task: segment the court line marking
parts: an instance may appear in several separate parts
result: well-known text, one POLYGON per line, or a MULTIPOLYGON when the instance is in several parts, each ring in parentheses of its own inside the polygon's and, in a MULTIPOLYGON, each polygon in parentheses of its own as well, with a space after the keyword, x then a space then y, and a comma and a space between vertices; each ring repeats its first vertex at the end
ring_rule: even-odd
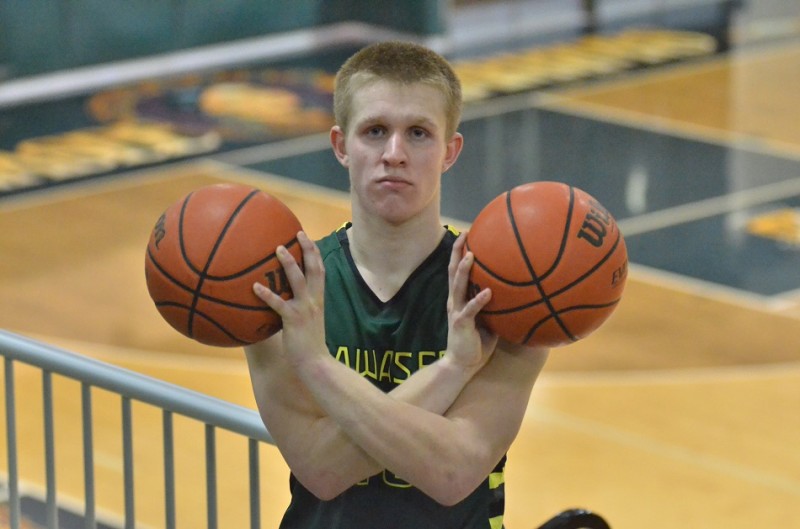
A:
MULTIPOLYGON (((305 136, 252 146, 219 153, 212 153, 201 156, 204 158, 230 164, 250 165, 273 161, 288 157, 327 151, 331 149, 329 131, 305 136)), ((514 96, 506 96, 468 105, 464 108, 462 123, 501 115, 524 110, 533 110, 541 95, 534 93, 514 96)))
POLYGON ((120 189, 134 189, 142 186, 142 184, 154 183, 167 177, 174 178, 186 177, 186 175, 170 173, 172 171, 189 168, 203 160, 202 156, 169 162, 147 167, 133 168, 103 175, 94 175, 74 180, 67 181, 50 186, 0 198, 0 212, 11 211, 41 206, 87 196, 95 196, 108 192, 113 192, 120 189))
POLYGON ((778 317, 800 321, 800 314, 785 312, 793 309, 799 305, 797 301, 787 297, 786 293, 781 293, 774 296, 766 296, 733 287, 659 269, 640 264, 630 263, 631 276, 644 283, 663 287, 670 290, 701 297, 778 317))
POLYGON ((543 109, 588 119, 592 119, 669 136, 713 144, 742 151, 784 158, 792 160, 800 160, 800 146, 779 140, 751 135, 734 131, 728 131, 717 128, 632 110, 606 106, 598 103, 576 100, 557 94, 542 94, 537 107, 543 109))
POLYGON ((180 353, 86 341, 50 335, 39 335, 27 333, 25 335, 42 342, 60 347, 68 351, 85 355, 111 364, 128 366, 139 365, 162 369, 169 369, 194 372, 198 371, 236 375, 241 374, 248 375, 244 354, 239 348, 236 353, 232 353, 230 357, 198 354, 180 353))
MULTIPOLYGON (((24 480, 20 477, 18 485, 20 498, 29 497, 46 505, 47 489, 43 480, 30 479, 24 480)), ((124 527, 125 523, 124 517, 121 513, 103 506, 95 505, 95 521, 113 528, 124 527)), ((65 493, 59 488, 57 506, 77 516, 82 516, 85 512, 86 504, 84 499, 65 493)), ((0 472, 0 480, 5 489, 9 480, 7 472, 0 472)), ((137 529, 155 529, 151 526, 143 524, 137 519, 136 525, 137 529)), ((8 501, 8 494, 6 490, 0 497, 1 501, 8 501)))
POLYGON ((591 387, 654 386, 693 385, 758 381, 796 378, 800 383, 800 358, 798 361, 760 364, 740 364, 720 366, 622 370, 604 371, 549 371, 545 368, 536 386, 558 388, 573 387, 586 388, 591 387))
MULTIPOLYGON (((338 202, 338 206, 350 207, 349 193, 336 189, 317 184, 247 167, 242 167, 232 163, 214 158, 201 160, 202 165, 209 167, 211 171, 223 173, 217 176, 230 180, 254 182, 273 182, 281 187, 282 192, 306 199, 310 193, 317 200, 324 200, 333 199, 338 202)), ((348 178, 344 174, 342 178, 348 178)))
POLYGON ((540 404, 535 406, 530 406, 526 418, 561 427, 592 438, 599 438, 612 443, 699 468, 785 493, 800 496, 800 481, 789 479, 718 457, 610 426, 608 424, 579 417, 566 413, 551 409, 540 404))
POLYGON ((746 66, 750 63, 766 60, 771 60, 782 55, 790 55, 800 53, 800 40, 786 41, 779 40, 766 42, 761 44, 733 50, 721 54, 702 56, 690 61, 680 61, 642 70, 628 70, 619 78, 602 78, 597 82, 585 87, 567 88, 562 91, 580 95, 589 95, 610 89, 625 88, 641 84, 643 80, 660 80, 666 78, 680 78, 694 75, 723 67, 727 63, 735 62, 737 66, 746 66))
MULTIPOLYGON (((298 138, 231 152, 221 156, 205 156, 121 172, 101 178, 92 178, 16 196, 0 201, 0 211, 12 211, 120 189, 133 188, 162 179, 170 170, 205 165, 224 169, 229 179, 238 172, 254 176, 261 181, 276 180, 288 188, 297 186, 326 198, 344 200, 348 193, 328 187, 236 165, 236 163, 253 163, 263 160, 275 159, 295 153, 313 152, 329 148, 326 133, 312 137, 298 138)), ((635 235, 733 211, 738 207, 757 205, 800 193, 800 178, 798 178, 678 206, 624 219, 617 222, 625 236, 635 235)), ((649 283, 665 285, 669 288, 696 294, 700 293, 717 300, 772 313, 797 307, 798 301, 786 298, 792 294, 782 293, 771 298, 721 285, 640 265, 631 265, 641 277, 646 273, 649 283)), ((445 221, 461 229, 469 228, 469 222, 445 217, 445 221)), ((501 102, 493 110, 501 113, 507 111, 508 106, 501 102)), ((798 315, 786 314, 782 316, 800 319, 798 315)), ((531 97, 514 100, 513 105, 531 97)))
POLYGON ((780 56, 797 54, 800 47, 794 43, 772 42, 758 47, 730 52, 723 56, 714 56, 704 59, 697 59, 691 63, 681 62, 671 65, 666 65, 646 71, 630 71, 616 79, 600 79, 589 86, 542 91, 537 107, 581 117, 605 121, 642 130, 725 146, 761 154, 774 155, 800 161, 800 146, 778 140, 749 135, 741 132, 729 131, 647 113, 584 101, 579 98, 608 91, 634 87, 660 80, 679 79, 722 68, 727 62, 737 67, 745 67, 755 62, 773 59, 780 56))
POLYGON ((232 165, 236 164, 249 165, 277 160, 285 158, 329 150, 331 146, 328 132, 297 137, 270 143, 266 143, 225 152, 204 155, 203 158, 232 165))
MULTIPOLYGON (((205 164, 218 164, 229 168, 233 167, 232 162, 221 161, 215 156, 198 156, 192 158, 173 161, 152 166, 119 171, 105 175, 96 175, 1 198, 0 203, 0 212, 20 210, 74 199, 86 196, 94 196, 123 189, 135 189, 144 184, 154 183, 165 178, 180 178, 188 176, 173 171, 187 170, 194 166, 201 166, 205 164)), ((253 148, 254 152, 266 152, 270 153, 263 161, 278 159, 296 153, 302 154, 309 146, 301 138, 291 139, 253 148)), ((322 186, 316 186, 321 190, 326 190, 332 193, 342 193, 340 191, 322 186)), ((284 177, 279 177, 296 185, 304 182, 284 177)), ((245 163, 248 156, 253 156, 252 152, 242 154, 245 163)), ((264 175, 279 176, 271 173, 262 173, 264 175)), ((240 167, 241 171, 254 170, 240 167)), ((240 153, 239 149, 230 153, 240 153)), ((251 149, 241 149, 246 152, 251 149)))
POLYGON ((620 219, 617 223, 623 233, 627 236, 637 235, 723 214, 736 212, 740 210, 800 195, 800 178, 792 178, 785 180, 731 192, 721 195, 662 209, 632 217, 620 219))

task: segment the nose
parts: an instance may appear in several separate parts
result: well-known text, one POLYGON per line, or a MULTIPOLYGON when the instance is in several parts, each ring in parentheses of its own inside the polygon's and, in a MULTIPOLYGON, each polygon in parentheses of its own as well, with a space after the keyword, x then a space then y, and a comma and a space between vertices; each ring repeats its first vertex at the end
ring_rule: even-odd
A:
POLYGON ((385 164, 392 165, 402 165, 406 163, 407 156, 405 140, 401 133, 393 133, 388 136, 384 147, 383 158, 385 164))

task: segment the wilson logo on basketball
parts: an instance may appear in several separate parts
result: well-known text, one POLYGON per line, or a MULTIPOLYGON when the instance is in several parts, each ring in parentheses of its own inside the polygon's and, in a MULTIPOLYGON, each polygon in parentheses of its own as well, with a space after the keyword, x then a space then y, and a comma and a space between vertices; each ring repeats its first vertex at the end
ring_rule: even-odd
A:
POLYGON ((153 231, 154 243, 157 250, 160 243, 165 236, 166 235, 166 231, 165 227, 166 223, 166 214, 162 214, 157 221, 153 231))
POLYGON ((497 196, 480 211, 467 234, 466 248, 474 254, 474 263, 470 271, 468 290, 472 298, 485 287, 491 288, 492 297, 479 314, 480 323, 491 332, 512 343, 553 347, 563 346, 585 338, 601 326, 614 311, 621 299, 627 273, 627 251, 622 235, 609 211, 585 191, 564 183, 549 181, 538 181, 520 185, 497 196))
POLYGON ((613 271, 612 276, 611 284, 612 288, 617 286, 624 285, 625 280, 627 277, 628 268, 628 264, 627 260, 620 267, 613 271))
POLYGON ((289 294, 290 295, 292 291, 284 270, 282 269, 267 271, 264 275, 267 285, 271 291, 279 295, 289 294))
POLYGON ((585 240, 594 246, 599 248, 603 245, 603 241, 608 232, 608 228, 612 225, 612 218, 609 212, 601 205, 595 201, 590 201, 591 209, 586 215, 581 228, 577 235, 577 237, 585 240))
POLYGON ((237 347, 265 340, 281 329, 282 323, 279 315, 257 297, 253 290, 254 283, 266 283, 269 288, 284 299, 293 297, 290 285, 276 256, 276 247, 283 245, 303 270, 302 251, 295 236, 303 228, 292 211, 276 197, 246 184, 220 183, 195 189, 169 206, 157 221, 148 242, 145 254, 145 277, 148 291, 158 311, 166 322, 183 335, 206 345, 222 347, 237 347))

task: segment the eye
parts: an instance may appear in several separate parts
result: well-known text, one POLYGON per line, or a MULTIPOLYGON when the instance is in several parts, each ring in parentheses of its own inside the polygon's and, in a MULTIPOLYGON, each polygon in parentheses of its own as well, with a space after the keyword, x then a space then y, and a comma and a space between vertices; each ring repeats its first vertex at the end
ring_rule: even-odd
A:
POLYGON ((378 138, 382 137, 385 133, 385 128, 377 125, 373 125, 365 129, 365 136, 372 138, 378 138))
POLYGON ((411 138, 416 139, 426 139, 429 135, 428 131, 423 128, 419 127, 413 127, 410 131, 411 138))

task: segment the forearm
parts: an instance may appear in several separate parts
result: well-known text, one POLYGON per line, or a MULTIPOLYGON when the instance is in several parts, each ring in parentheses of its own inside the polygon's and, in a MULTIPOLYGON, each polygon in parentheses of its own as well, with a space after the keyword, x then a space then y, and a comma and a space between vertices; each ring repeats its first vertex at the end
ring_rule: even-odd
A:
MULTIPOLYGON (((333 497, 355 484, 387 468, 366 453, 318 403, 318 399, 329 400, 330 396, 314 396, 307 386, 297 378, 297 373, 285 361, 280 351, 266 351, 248 347, 247 355, 256 397, 263 419, 276 441, 284 457, 297 478, 316 495, 324 499, 333 497)), ((446 357, 418 371, 389 394, 391 398, 438 415, 445 414, 475 371, 463 368, 446 357)), ((357 386, 366 385, 374 392, 381 393, 344 365, 346 378, 357 386)), ((340 407, 348 407, 352 404, 344 400, 340 407)), ((318 381, 311 386, 320 386, 318 381)))
MULTIPOLYGON (((464 485, 456 482, 464 475, 463 469, 474 467, 475 459, 489 459, 475 453, 484 444, 476 441, 481 437, 480 432, 470 430, 469 421, 452 420, 441 416, 457 398, 469 378, 455 370, 445 362, 437 367, 438 362, 420 371, 387 396, 352 370, 330 358, 316 357, 297 367, 297 374, 323 410, 353 442, 359 446, 383 468, 389 469, 398 476, 421 489, 439 501, 446 502, 447 495, 465 490, 464 485), (435 395, 426 394, 426 388, 435 395)), ((474 488, 493 466, 494 461, 482 476, 483 466, 472 472, 476 478, 467 488, 474 488)))
POLYGON ((394 399, 417 407, 438 415, 444 415, 457 398, 465 386, 477 371, 476 367, 469 368, 458 364, 446 356, 416 372, 404 382, 388 393, 394 399))

